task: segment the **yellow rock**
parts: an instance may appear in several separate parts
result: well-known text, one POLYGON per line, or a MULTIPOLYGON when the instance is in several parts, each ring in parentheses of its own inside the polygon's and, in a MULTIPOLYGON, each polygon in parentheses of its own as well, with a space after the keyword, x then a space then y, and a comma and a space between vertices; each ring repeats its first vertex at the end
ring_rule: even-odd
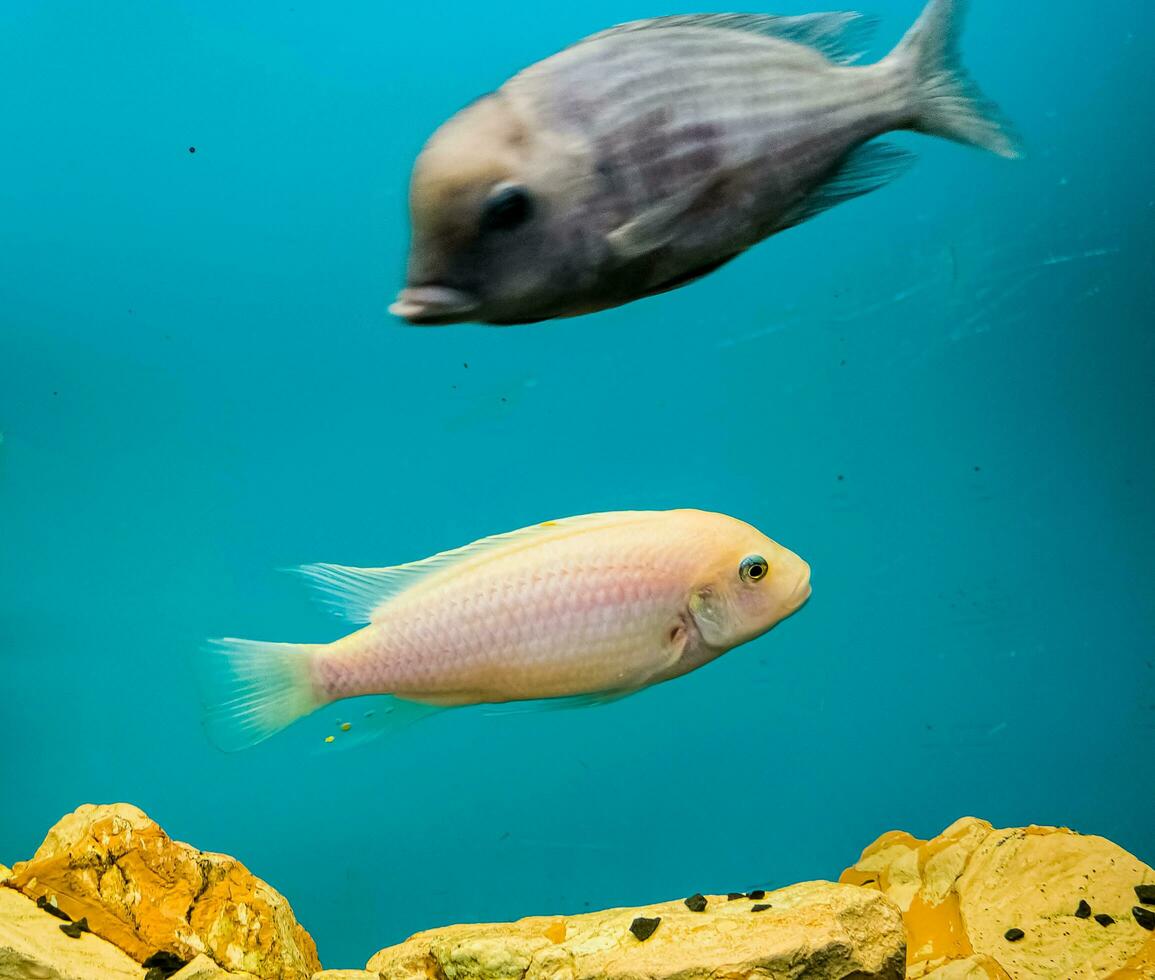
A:
POLYGON ((253 975, 246 972, 233 972, 224 970, 206 955, 200 954, 175 973, 170 976, 168 980, 256 980, 253 975))
POLYGON ((30 862, 18 862, 8 883, 32 899, 49 896, 72 918, 87 917, 92 932, 121 948, 138 962, 163 949, 190 961, 203 952, 224 970, 250 973, 263 980, 306 980, 321 967, 312 938, 295 920, 286 899, 230 856, 203 852, 172 839, 139 809, 125 803, 106 806, 85 805, 55 824, 30 862))
POLYGON ((898 831, 885 834, 864 851, 859 861, 842 875, 841 881, 875 888, 893 899, 903 911, 908 945, 907 976, 913 980, 1139 980, 1155 979, 1155 934, 1140 928, 1130 912, 1135 903, 1134 885, 1155 881, 1154 870, 1103 837, 1079 835, 1065 828, 1036 827, 997 830, 985 821, 965 817, 928 842, 898 831), (1107 913, 1116 921, 1109 926, 1074 914, 1083 899, 1095 914, 1107 913), (1024 937, 1012 943, 1004 937, 1009 928, 1022 929, 1024 937))
POLYGON ((393 980, 636 980, 738 978, 758 976, 758 980, 782 980, 804 976, 809 980, 853 976, 861 980, 899 980, 903 977, 904 945, 900 913, 894 904, 872 890, 811 881, 774 892, 757 901, 711 896, 705 912, 691 912, 681 900, 638 908, 615 909, 572 916, 533 917, 510 923, 452 926, 420 933, 400 945, 377 952, 366 967, 393 980), (629 929, 639 917, 661 919, 657 929, 642 942, 629 929), (771 907, 753 913, 756 904, 771 907))
POLYGON ((76 939, 66 936, 60 929, 61 921, 36 906, 35 902, 11 888, 0 886, 0 980, 115 980, 141 980, 143 973, 141 967, 118 948, 94 935, 82 934, 76 939))
POLYGON ((381 980, 381 976, 379 973, 360 970, 348 970, 338 969, 336 970, 325 970, 314 974, 311 980, 381 980))

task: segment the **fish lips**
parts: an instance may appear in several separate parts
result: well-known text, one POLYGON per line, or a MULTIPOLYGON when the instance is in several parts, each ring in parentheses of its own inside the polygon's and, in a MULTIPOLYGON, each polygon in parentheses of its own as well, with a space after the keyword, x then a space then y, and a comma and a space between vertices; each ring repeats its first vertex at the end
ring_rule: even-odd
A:
POLYGON ((433 285, 423 285, 404 288, 389 309, 390 313, 403 319, 413 325, 442 325, 468 321, 474 318, 481 305, 478 298, 465 291, 445 286, 433 285))

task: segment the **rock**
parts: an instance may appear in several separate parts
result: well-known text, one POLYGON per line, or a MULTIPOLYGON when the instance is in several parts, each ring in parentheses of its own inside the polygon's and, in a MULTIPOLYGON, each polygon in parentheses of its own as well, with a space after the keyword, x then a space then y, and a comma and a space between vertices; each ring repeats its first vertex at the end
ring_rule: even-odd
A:
POLYGON ((168 951, 188 961, 203 953, 224 970, 251 973, 261 980, 308 980, 320 967, 313 939, 295 920, 286 899, 230 856, 203 852, 172 839, 139 809, 125 803, 106 806, 85 805, 55 824, 31 861, 17 863, 7 884, 33 899, 48 895, 73 919, 85 916, 93 933, 116 945, 139 963, 158 951, 168 951))
POLYGON ((865 850, 857 864, 842 874, 841 881, 877 889, 895 901, 904 912, 908 949, 907 977, 946 980, 1147 980, 1155 976, 1155 936, 1139 927, 1132 915, 1136 886, 1155 881, 1154 870, 1103 837, 1083 836, 1064 828, 1036 827, 997 830, 985 821, 965 817, 928 842, 898 831, 885 834, 865 850), (1108 927, 1076 914, 1083 900, 1099 914, 1110 915, 1116 922, 1108 927), (1025 937, 1010 943, 1005 937, 1009 929, 1023 930, 1025 937))
POLYGON ((224 970, 210 958, 204 954, 200 954, 182 968, 169 976, 168 980, 257 980, 254 975, 246 972, 232 972, 224 970))
POLYGON ((0 884, 4 883, 11 875, 11 869, 1 864, 0 865, 0 884))
POLYGON ((13 889, 0 886, 0 980, 135 980, 142 980, 142 968, 122 951, 111 944, 93 935, 82 933, 78 939, 67 938, 60 929, 61 922, 36 906, 35 902, 13 889))
POLYGON ((725 896, 709 896, 706 911, 691 912, 680 898, 663 904, 574 915, 526 918, 512 923, 455 926, 423 932, 372 957, 367 966, 392 980, 575 980, 660 980, 666 978, 758 976, 759 980, 782 980, 804 976, 809 980, 875 980, 899 980, 903 977, 904 939, 899 909, 873 890, 811 881, 765 895, 770 909, 755 915, 750 900, 727 901, 725 896), (630 933, 630 924, 639 918, 658 918, 662 924, 642 943, 630 933))
POLYGON ((314 974, 311 980, 381 980, 381 974, 362 970, 325 970, 314 974))

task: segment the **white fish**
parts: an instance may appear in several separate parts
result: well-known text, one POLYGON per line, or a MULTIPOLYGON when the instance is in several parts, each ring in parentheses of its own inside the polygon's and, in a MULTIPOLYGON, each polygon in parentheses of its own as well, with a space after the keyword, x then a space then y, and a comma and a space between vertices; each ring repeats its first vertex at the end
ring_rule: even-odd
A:
POLYGON ((800 607, 810 595, 809 567, 803 560, 747 524, 727 516, 693 510, 603 513, 553 521, 494 537, 414 563, 374 570, 319 564, 301 569, 352 621, 369 625, 330 644, 288 644, 229 639, 218 642, 219 657, 213 658, 215 696, 208 715, 209 731, 222 748, 240 748, 260 741, 321 706, 345 698, 374 694, 393 695, 379 722, 402 724, 435 707, 564 698, 611 699, 684 674, 769 630, 800 607))
POLYGON ((673 16, 630 23, 594 35, 522 72, 451 118, 434 133, 415 162, 410 191, 412 234, 406 283, 391 311, 415 324, 529 322, 605 309, 682 286, 709 273, 766 238, 888 183, 913 159, 905 150, 870 141, 891 130, 914 130, 1014 157, 1015 146, 994 109, 968 80, 958 60, 957 43, 965 0, 933 0, 892 53, 875 65, 851 65, 861 50, 859 14, 840 13, 787 17, 729 14, 673 16))

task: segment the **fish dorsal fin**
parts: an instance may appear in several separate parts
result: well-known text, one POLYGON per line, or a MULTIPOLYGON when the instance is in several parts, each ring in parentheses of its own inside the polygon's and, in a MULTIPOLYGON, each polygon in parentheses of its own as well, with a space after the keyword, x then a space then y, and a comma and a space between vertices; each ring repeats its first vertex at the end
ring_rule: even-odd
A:
POLYGON ((560 537, 578 530, 600 526, 623 515, 608 513, 585 515, 545 522, 528 527, 483 538, 470 544, 414 562, 382 568, 361 568, 322 563, 302 566, 295 570, 309 581, 321 594, 322 600, 338 614, 355 624, 373 623, 382 609, 389 601, 431 575, 458 567, 496 551, 540 544, 551 537, 560 537))
POLYGON ((836 63, 852 63, 864 53, 876 23, 874 19, 855 12, 830 12, 793 16, 724 13, 668 16, 625 23, 594 34, 578 43, 582 44, 619 34, 675 28, 705 28, 749 33, 786 40, 813 48, 836 63))
POLYGON ((839 204, 881 188, 905 172, 915 162, 914 154, 887 143, 870 143, 856 149, 845 157, 841 165, 830 177, 797 203, 782 219, 775 230, 781 230, 798 225, 839 204))

